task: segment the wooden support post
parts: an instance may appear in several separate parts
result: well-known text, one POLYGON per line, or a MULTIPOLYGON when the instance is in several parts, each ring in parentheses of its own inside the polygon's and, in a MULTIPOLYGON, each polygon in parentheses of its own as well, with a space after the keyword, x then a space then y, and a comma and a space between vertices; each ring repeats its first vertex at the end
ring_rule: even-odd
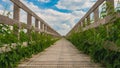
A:
POLYGON ((45 33, 45 24, 43 24, 43 30, 45 33))
POLYGON ((46 25, 44 23, 44 32, 46 32, 46 25))
POLYGON ((50 34, 52 31, 50 27, 49 30, 50 34))
POLYGON ((87 25, 90 25, 90 15, 88 15, 87 20, 86 24, 87 22, 87 25))
POLYGON ((83 26, 83 22, 80 22, 81 29, 83 26))
POLYGON ((50 27, 50 33, 52 33, 52 29, 50 27))
POLYGON ((39 26, 38 21, 39 23, 38 19, 35 19, 35 28, 37 28, 37 31, 35 32, 38 32, 39 26))
POLYGON ((49 27, 47 27, 47 32, 49 32, 49 27))
POLYGON ((32 22, 32 15, 28 13, 27 16, 27 24, 28 28, 27 33, 29 34, 31 32, 32 22))
POLYGON ((39 23, 38 25, 39 20, 37 19, 35 19, 35 27, 38 28, 39 28, 39 23))
POLYGON ((43 23, 41 21, 40 25, 40 29, 43 30, 43 23))
POLYGON ((44 25, 45 36, 46 34, 47 36, 47 25, 44 25))
POLYGON ((80 28, 80 22, 77 26, 76 31, 78 32, 80 28))
POLYGON ((32 15, 28 13, 27 14, 27 23, 28 29, 27 27, 27 32, 29 36, 29 38, 32 42, 31 30, 32 30, 32 15))
POLYGON ((20 17, 20 10, 19 5, 18 7, 15 3, 14 6, 13 19, 14 19, 18 21, 19 21, 20 17))
POLYGON ((85 19, 81 22, 83 23, 83 27, 86 27, 86 24, 85 19))
POLYGON ((48 30, 47 29, 47 25, 45 28, 46 33, 48 30))
MULTIPOLYGON (((19 22, 20 18, 20 7, 15 4, 14 5, 13 18, 14 19, 19 22)), ((19 29, 21 25, 19 24, 21 23, 17 23, 17 21, 13 28, 15 34, 18 38, 19 40, 19 29)))
POLYGON ((99 19, 99 8, 96 8, 94 11, 94 22, 97 22, 99 19))
POLYGON ((28 13, 27 16, 27 25, 30 26, 32 25, 32 15, 28 13))
POLYGON ((44 23, 42 21, 41 24, 42 35, 44 35, 44 23))

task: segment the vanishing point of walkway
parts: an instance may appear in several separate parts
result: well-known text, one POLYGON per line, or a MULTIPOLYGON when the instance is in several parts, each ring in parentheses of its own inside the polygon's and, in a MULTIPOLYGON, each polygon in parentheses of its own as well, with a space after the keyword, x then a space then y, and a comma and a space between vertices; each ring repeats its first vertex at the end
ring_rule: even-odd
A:
POLYGON ((58 40, 55 44, 48 48, 44 51, 34 56, 32 56, 34 57, 25 62, 23 62, 17 67, 20 68, 103 68, 103 67, 99 65, 101 64, 97 64, 95 63, 90 61, 90 57, 89 56, 84 54, 84 53, 77 50, 70 42, 63 38, 63 39, 58 40))

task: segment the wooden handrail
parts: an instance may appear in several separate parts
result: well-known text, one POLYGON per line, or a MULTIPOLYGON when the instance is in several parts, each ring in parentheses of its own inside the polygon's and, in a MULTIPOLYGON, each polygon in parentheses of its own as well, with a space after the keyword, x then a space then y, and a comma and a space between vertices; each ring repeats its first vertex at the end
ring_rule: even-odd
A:
POLYGON ((14 6, 14 10, 12 11, 14 11, 13 15, 13 19, 8 18, 7 16, 0 15, 0 23, 2 23, 8 25, 12 25, 10 26, 16 25, 20 28, 19 29, 23 26, 21 25, 24 25, 24 28, 28 30, 32 28, 32 17, 31 19, 32 16, 35 17, 35 31, 48 33, 49 34, 57 36, 55 37, 62 36, 52 28, 42 19, 32 11, 26 6, 21 2, 19 1, 21 0, 9 0, 13 2, 14 6), (22 9, 28 13, 27 19, 28 17, 27 24, 23 24, 23 23, 19 21, 20 17, 20 9, 22 9), (38 26, 39 20, 41 25, 41 22, 43 25, 44 23, 44 28, 40 29, 42 28, 37 28, 40 26, 39 24, 38 26), (50 31, 52 32, 47 32, 50 31))
MULTIPOLYGON (((111 2, 114 7, 114 0, 98 0, 90 9, 80 20, 67 34, 66 36, 68 36, 74 31, 78 32, 77 31, 76 29, 79 29, 77 28, 82 27, 84 30, 96 27, 100 25, 102 21, 103 23, 101 24, 106 23, 109 22, 107 21, 111 19, 108 19, 112 17, 108 16, 103 19, 95 20, 99 18, 99 6, 105 1, 109 2, 110 4, 111 2), (94 23, 87 25, 83 26, 84 22, 85 24, 85 19, 88 18, 88 20, 91 13, 94 13, 94 17, 95 15, 94 19, 95 19, 94 23)), ((91 22, 86 22, 89 23, 91 22)))

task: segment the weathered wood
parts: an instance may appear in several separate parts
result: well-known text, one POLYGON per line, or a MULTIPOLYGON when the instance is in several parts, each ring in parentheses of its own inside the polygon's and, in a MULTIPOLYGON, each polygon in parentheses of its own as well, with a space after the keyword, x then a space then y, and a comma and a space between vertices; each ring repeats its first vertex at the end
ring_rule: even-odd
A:
POLYGON ((12 2, 18 6, 25 11, 30 14, 37 19, 43 22, 47 25, 50 26, 46 23, 45 22, 45 21, 38 16, 26 6, 21 2, 18 0, 11 0, 12 2))
POLYGON ((94 11, 94 18, 95 24, 99 19, 99 8, 96 8, 94 11))
POLYGON ((86 27, 86 23, 84 18, 82 22, 83 23, 83 27, 86 27))
POLYGON ((83 22, 80 22, 81 26, 82 28, 83 26, 83 22))
POLYGON ((18 22, 20 18, 20 10, 19 5, 18 7, 15 3, 14 6, 13 15, 13 19, 17 20, 18 22))
MULTIPOLYGON (((19 6, 17 6, 16 4, 14 4, 14 10, 13 10, 13 19, 17 20, 18 21, 20 20, 20 9, 19 6)), ((16 26, 16 27, 13 27, 13 29, 16 36, 18 36, 18 39, 19 39, 19 28, 21 28, 19 27, 20 25, 16 26)), ((16 22, 17 23, 17 22, 16 22)), ((17 25, 17 24, 16 24, 17 25)))
MULTIPOLYGON (((107 16, 103 19, 101 19, 96 22, 94 22, 94 23, 90 25, 85 27, 84 29, 83 27, 83 31, 93 28, 95 28, 101 25, 104 25, 110 23, 108 22, 113 22, 117 19, 110 20, 115 16, 107 16)), ((117 15, 116 13, 116 17, 120 17, 120 16, 119 12, 117 15)))
POLYGON ((27 24, 28 26, 32 26, 32 15, 28 13, 27 16, 27 24))
POLYGON ((83 52, 79 51, 78 52, 78 48, 77 50, 75 46, 74 48, 74 45, 70 43, 70 42, 65 39, 61 39, 59 40, 55 43, 56 44, 48 48, 44 51, 43 52, 38 54, 39 55, 34 55, 32 58, 27 61, 20 62, 22 63, 18 65, 18 68, 104 68, 103 66, 97 63, 91 62, 90 58, 91 59, 89 56, 84 54, 83 52))
POLYGON ((17 25, 20 29, 21 26, 26 29, 28 29, 27 24, 17 21, 18 20, 11 19, 5 16, 1 15, 0 16, 0 23, 12 26, 17 25))
MULTIPOLYGON (((27 7, 28 7, 23 4, 22 2, 19 1, 19 0, 11 0, 12 2, 20 8, 27 12, 27 13, 36 18, 35 19, 38 19, 39 21, 48 26, 48 27, 52 29, 47 23, 27 7)), ((53 30, 54 32, 60 36, 60 34, 55 31, 55 30, 53 30)), ((28 28, 32 28, 29 25, 28 28)), ((28 21, 28 20, 27 20, 28 21)), ((30 25, 30 24, 29 24, 30 25)))
POLYGON ((91 14, 95 9, 96 11, 96 7, 97 8, 106 0, 98 0, 91 8, 84 16, 85 17, 82 17, 80 21, 81 21, 91 14))
POLYGON ((40 27, 41 31, 43 28, 43 24, 44 23, 40 22, 40 27))
MULTIPOLYGON (((12 26, 15 24, 20 27, 21 26, 23 27, 21 28, 30 29, 31 29, 31 28, 27 26, 27 24, 20 22, 17 21, 13 19, 11 19, 5 16, 1 15, 0 16, 0 24, 4 24, 12 26)), ((51 33, 51 31, 49 32, 45 32, 50 35, 55 35, 56 37, 60 37, 60 35, 58 34, 51 33)), ((38 29, 39 32, 43 32, 39 29, 35 28, 37 32, 38 29)))
POLYGON ((13 26, 15 24, 19 25, 21 23, 16 20, 14 20, 2 15, 0 15, 0 23, 3 23, 4 24, 13 26))
POLYGON ((47 26, 45 24, 45 32, 47 32, 47 26))
POLYGON ((27 25, 29 29, 27 29, 27 33, 30 34, 32 26, 32 15, 28 13, 27 14, 27 25))
MULTIPOLYGON (((78 23, 82 22, 84 28, 85 26, 86 28, 85 22, 85 18, 87 18, 92 12, 96 11, 96 7, 97 8, 106 0, 98 0, 91 8, 80 20, 78 23)), ((67 35, 68 37, 70 34, 70 32, 71 34, 77 24, 73 27, 74 28, 70 30, 67 35)), ((96 16, 97 16, 97 15, 96 14, 96 16)))
POLYGON ((88 20, 86 22, 88 23, 85 25, 90 25, 90 15, 88 15, 86 19, 88 20))
POLYGON ((35 19, 35 27, 38 28, 39 28, 39 20, 37 19, 35 19))

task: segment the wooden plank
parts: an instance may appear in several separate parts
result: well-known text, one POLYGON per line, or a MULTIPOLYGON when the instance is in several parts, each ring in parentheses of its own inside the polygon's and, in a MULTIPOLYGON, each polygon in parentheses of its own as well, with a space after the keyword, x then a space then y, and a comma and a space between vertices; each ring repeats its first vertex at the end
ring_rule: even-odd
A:
POLYGON ((20 22, 19 22, 15 20, 11 19, 8 17, 1 15, 0 16, 0 23, 4 23, 4 24, 13 26, 14 24, 19 25, 20 25, 20 22))
POLYGON ((84 54, 83 52, 77 50, 75 46, 74 48, 74 45, 70 42, 63 38, 59 40, 58 40, 54 45, 48 48, 44 51, 38 54, 33 56, 32 58, 27 61, 25 61, 21 62, 18 66, 18 68, 104 68, 101 64, 92 62, 91 61, 89 56, 84 54))

